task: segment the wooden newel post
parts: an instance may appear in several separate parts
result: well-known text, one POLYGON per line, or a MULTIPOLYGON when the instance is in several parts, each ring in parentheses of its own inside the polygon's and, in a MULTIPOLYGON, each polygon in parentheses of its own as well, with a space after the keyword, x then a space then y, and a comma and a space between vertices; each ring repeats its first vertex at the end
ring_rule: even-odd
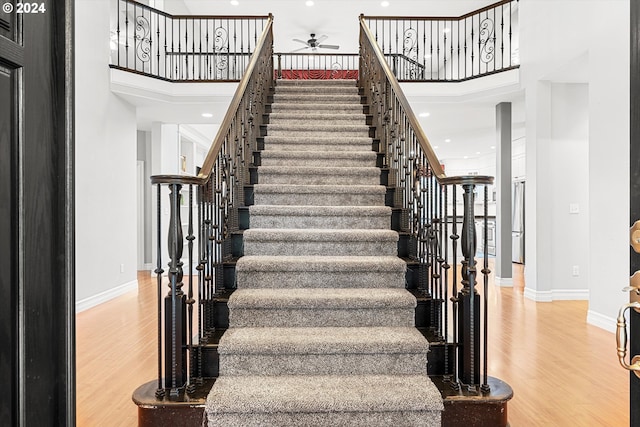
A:
POLYGON ((459 326, 458 333, 459 350, 458 365, 458 377, 463 384, 472 385, 480 384, 480 339, 481 333, 480 326, 480 299, 476 290, 477 278, 475 255, 477 245, 474 206, 474 184, 463 184, 464 214, 461 241, 463 257, 462 263, 462 288, 458 295, 458 322, 459 326))
POLYGON ((177 395, 180 388, 185 386, 187 379, 187 353, 186 312, 186 297, 182 289, 183 283, 183 264, 181 260, 183 251, 183 234, 180 213, 181 202, 180 198, 181 184, 171 183, 169 187, 170 191, 169 197, 170 201, 170 216, 168 238, 169 266, 168 275, 170 291, 165 298, 165 322, 165 388, 170 388, 170 395, 177 395))

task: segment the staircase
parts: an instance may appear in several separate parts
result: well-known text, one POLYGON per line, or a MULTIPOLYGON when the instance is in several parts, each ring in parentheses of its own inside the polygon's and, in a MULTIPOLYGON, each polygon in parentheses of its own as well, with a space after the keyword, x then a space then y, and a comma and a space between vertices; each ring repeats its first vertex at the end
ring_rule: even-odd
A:
POLYGON ((428 342, 414 326, 416 298, 405 289, 405 262, 397 256, 398 233, 390 230, 391 208, 385 206, 385 188, 380 183, 380 175, 355 81, 279 81, 276 87, 254 192, 255 204, 250 207, 250 228, 244 232, 244 256, 237 261, 237 290, 228 298, 229 328, 219 341, 219 374, 207 399, 205 413, 209 426, 319 425, 334 426, 439 426, 443 407, 441 395, 427 375, 428 342))

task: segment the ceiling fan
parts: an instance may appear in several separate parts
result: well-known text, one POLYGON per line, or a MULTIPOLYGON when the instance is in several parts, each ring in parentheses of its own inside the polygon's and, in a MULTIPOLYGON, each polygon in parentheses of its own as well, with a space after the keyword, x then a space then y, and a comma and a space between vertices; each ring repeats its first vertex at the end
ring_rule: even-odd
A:
POLYGON ((318 48, 325 49, 339 49, 340 46, 334 45, 321 44, 322 41, 326 40, 329 37, 325 35, 319 36, 316 40, 314 32, 310 34, 310 39, 306 41, 300 39, 294 38, 293 41, 295 41, 306 45, 307 46, 295 50, 291 52, 296 52, 304 50, 311 48, 315 52, 318 48))

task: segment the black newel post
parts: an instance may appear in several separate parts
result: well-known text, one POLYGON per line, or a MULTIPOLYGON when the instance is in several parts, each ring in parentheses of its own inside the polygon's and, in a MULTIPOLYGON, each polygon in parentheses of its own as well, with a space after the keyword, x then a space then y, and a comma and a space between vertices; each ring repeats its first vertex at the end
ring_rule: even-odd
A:
POLYGON ((180 192, 182 184, 169 184, 170 194, 170 217, 168 238, 169 266, 168 275, 170 291, 165 298, 165 387, 171 389, 171 395, 178 395, 178 389, 186 385, 187 375, 186 340, 186 297, 182 289, 183 272, 181 259, 183 250, 183 235, 180 214, 181 197, 180 192))
POLYGON ((458 322, 459 326, 458 337, 459 346, 458 369, 459 380, 464 384, 475 385, 480 384, 480 338, 481 334, 480 327, 480 299, 475 287, 477 274, 475 257, 476 247, 476 236, 474 208, 474 184, 463 184, 464 214, 461 240, 463 256, 462 267, 462 283, 463 287, 458 294, 459 316, 458 322))

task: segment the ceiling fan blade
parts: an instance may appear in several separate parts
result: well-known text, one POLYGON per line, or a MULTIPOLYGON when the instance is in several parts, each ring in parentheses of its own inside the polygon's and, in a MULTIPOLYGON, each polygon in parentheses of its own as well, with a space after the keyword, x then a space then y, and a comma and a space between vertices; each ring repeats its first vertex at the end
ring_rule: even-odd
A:
POLYGON ((329 37, 326 35, 322 35, 320 36, 316 39, 317 43, 319 43, 327 39, 329 37))
POLYGON ((307 41, 300 40, 300 39, 295 38, 292 40, 303 44, 308 45, 307 41))
POLYGON ((330 49, 336 49, 336 50, 340 48, 340 46, 336 45, 318 45, 319 48, 330 49))
POLYGON ((309 46, 307 46, 297 49, 294 50, 289 53, 294 53, 304 50, 309 49, 309 46))

